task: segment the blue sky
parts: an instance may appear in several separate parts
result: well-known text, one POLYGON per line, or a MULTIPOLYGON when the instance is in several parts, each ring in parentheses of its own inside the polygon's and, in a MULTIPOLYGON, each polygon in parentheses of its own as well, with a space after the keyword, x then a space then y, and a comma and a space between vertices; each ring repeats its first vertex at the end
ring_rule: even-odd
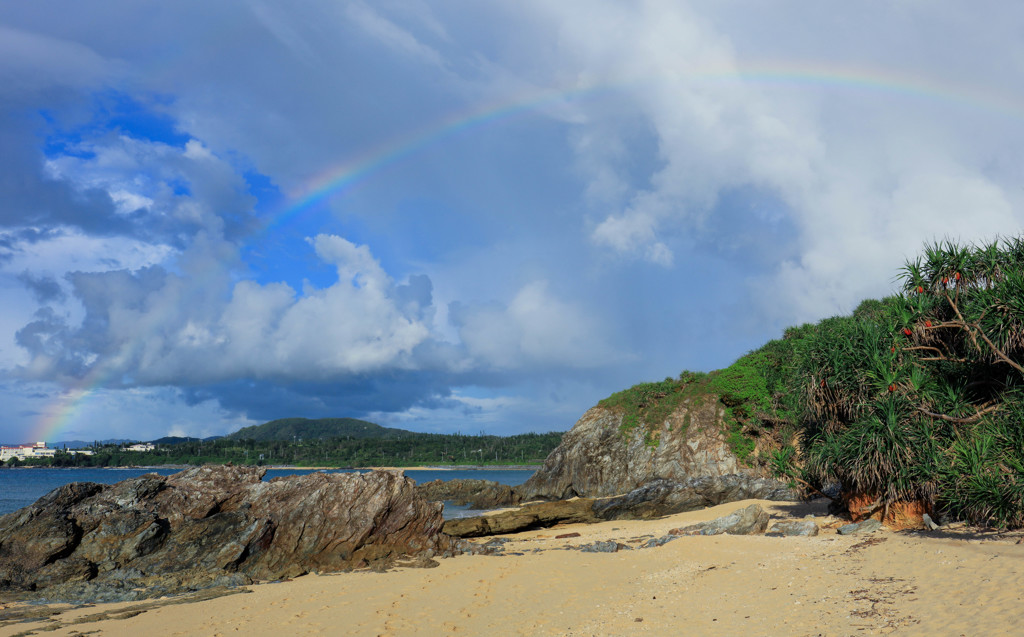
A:
POLYGON ((863 299, 888 294, 896 269, 926 241, 947 237, 974 242, 1019 233, 1024 209, 1024 10, 1011 2, 796 3, 574 1, 494 3, 408 0, 149 4, 114 0, 80 4, 39 0, 0 5, 0 396, 0 441, 210 436, 282 416, 351 416, 420 431, 509 433, 568 429, 596 400, 634 383, 724 366, 792 325, 850 311, 863 299))

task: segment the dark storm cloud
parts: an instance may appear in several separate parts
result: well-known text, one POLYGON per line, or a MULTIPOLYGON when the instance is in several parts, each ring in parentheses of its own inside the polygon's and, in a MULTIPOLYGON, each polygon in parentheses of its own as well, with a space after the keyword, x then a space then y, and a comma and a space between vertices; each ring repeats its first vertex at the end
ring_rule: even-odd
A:
POLYGON ((32 293, 39 303, 43 304, 64 299, 66 295, 56 278, 44 275, 37 276, 26 270, 21 273, 18 278, 32 293))

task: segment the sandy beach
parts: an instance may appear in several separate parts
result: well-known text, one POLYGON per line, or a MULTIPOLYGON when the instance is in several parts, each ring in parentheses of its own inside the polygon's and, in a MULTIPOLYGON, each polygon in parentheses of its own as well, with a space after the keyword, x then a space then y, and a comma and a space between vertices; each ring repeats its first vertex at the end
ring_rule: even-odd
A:
POLYGON ((620 521, 589 525, 572 525, 509 536, 505 556, 462 556, 441 561, 437 568, 304 576, 291 581, 254 585, 241 593, 185 604, 161 600, 71 608, 50 606, 51 617, 0 626, 0 635, 340 635, 827 635, 1010 635, 1024 632, 1017 624, 1024 601, 1024 545, 1021 533, 1003 534, 956 526, 932 532, 881 531, 865 536, 839 536, 834 527, 843 522, 826 515, 824 503, 796 504, 760 502, 777 520, 813 515, 823 529, 818 537, 712 536, 681 537, 659 547, 593 554, 565 548, 612 539, 631 547, 674 528, 719 517, 751 503, 745 501, 650 521, 620 521))

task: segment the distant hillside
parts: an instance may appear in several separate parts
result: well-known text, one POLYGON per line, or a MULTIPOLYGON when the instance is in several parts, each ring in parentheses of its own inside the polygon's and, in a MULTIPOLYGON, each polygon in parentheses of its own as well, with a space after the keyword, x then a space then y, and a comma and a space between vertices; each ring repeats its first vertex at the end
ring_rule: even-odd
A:
POLYGON ((186 437, 174 436, 168 436, 149 441, 154 444, 169 445, 180 444, 190 442, 204 442, 213 441, 222 438, 222 436, 213 436, 205 438, 186 437))
POLYGON ((414 434, 405 430, 384 427, 370 422, 351 418, 329 418, 317 419, 295 418, 284 418, 253 426, 243 428, 224 437, 229 440, 286 441, 344 438, 357 439, 379 438, 386 439, 397 439, 414 434))

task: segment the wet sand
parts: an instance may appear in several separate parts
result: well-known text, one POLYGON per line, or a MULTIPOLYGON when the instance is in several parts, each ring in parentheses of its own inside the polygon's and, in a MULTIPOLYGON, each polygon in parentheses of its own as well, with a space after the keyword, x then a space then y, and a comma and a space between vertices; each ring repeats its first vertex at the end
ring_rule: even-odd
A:
POLYGON ((824 514, 824 503, 794 504, 760 502, 776 520, 812 516, 824 527, 818 537, 712 536, 681 537, 660 547, 591 554, 565 548, 611 539, 633 547, 648 538, 664 536, 670 529, 725 515, 748 504, 749 500, 651 521, 620 521, 589 525, 571 525, 514 535, 501 556, 464 556, 442 560, 437 568, 304 576, 291 581, 250 586, 248 592, 192 603, 160 606, 160 601, 99 605, 75 609, 53 607, 60 612, 47 618, 0 627, 0 637, 30 632, 58 636, 81 635, 589 635, 1008 635, 1024 633, 1017 623, 1024 601, 1024 546, 1021 533, 1001 534, 958 527, 931 532, 881 531, 865 536, 839 536, 833 528, 843 522, 824 514), (578 537, 555 539, 555 535, 579 533, 578 537))

